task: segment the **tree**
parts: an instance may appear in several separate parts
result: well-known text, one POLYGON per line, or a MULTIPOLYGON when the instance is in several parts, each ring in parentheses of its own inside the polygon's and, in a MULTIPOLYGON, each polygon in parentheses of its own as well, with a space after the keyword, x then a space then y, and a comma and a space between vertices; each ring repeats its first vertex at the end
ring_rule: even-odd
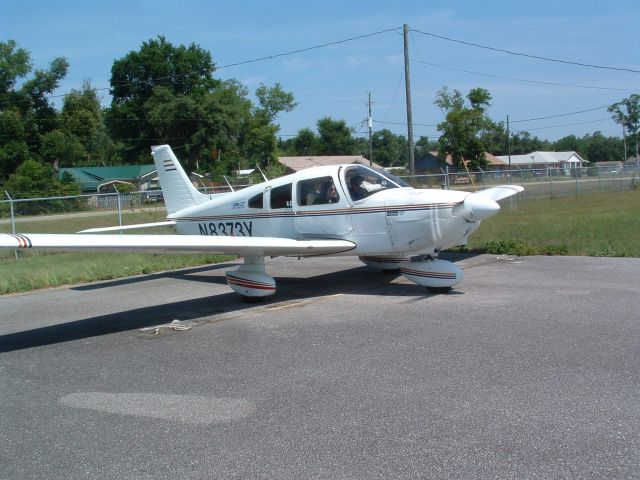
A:
MULTIPOLYGON (((181 46, 174 46, 163 37, 159 37, 143 43, 139 51, 132 51, 123 58, 115 61, 112 67, 111 86, 112 99, 111 108, 107 111, 106 122, 113 138, 123 142, 128 146, 122 153, 128 161, 148 161, 149 147, 163 137, 156 129, 157 122, 150 122, 146 115, 152 107, 146 106, 148 101, 170 98, 180 100, 187 98, 203 100, 203 95, 215 89, 221 82, 213 79, 214 64, 209 53, 192 43, 189 47, 181 46)), ((192 117, 174 117, 172 122, 186 124, 165 130, 178 130, 187 128, 192 117)), ((190 138, 179 137, 179 142, 171 141, 175 146, 180 147, 189 142, 190 138)))
POLYGON ((169 143, 177 150, 188 169, 203 170, 217 174, 227 174, 244 163, 268 165, 275 158, 277 125, 273 122, 280 112, 295 108, 294 96, 277 84, 273 87, 262 85, 256 91, 258 105, 254 105, 245 86, 234 80, 221 81, 213 78, 214 64, 209 53, 192 44, 190 47, 174 46, 163 37, 143 43, 139 52, 131 52, 124 58, 114 63, 111 80, 114 96, 106 121, 113 136, 125 147, 121 154, 129 161, 149 162, 149 147, 154 144, 169 143))
POLYGON ((8 179, 5 184, 5 189, 10 193, 13 198, 28 198, 46 196, 61 196, 78 194, 79 191, 76 183, 60 182, 56 176, 53 167, 49 164, 47 164, 30 159, 22 163, 8 179))
POLYGON ((317 128, 319 135, 318 146, 318 150, 317 154, 324 155, 347 155, 356 154, 355 141, 353 137, 353 130, 349 128, 344 120, 334 120, 329 117, 325 117, 317 121, 317 128))
POLYGON ((275 83, 274 87, 269 88, 262 83, 255 93, 260 106, 255 113, 265 115, 269 122, 273 121, 280 112, 290 112, 297 106, 292 93, 284 91, 279 83, 275 83))
POLYGON ((311 129, 306 128, 299 131, 296 137, 292 141, 296 155, 314 155, 318 152, 318 147, 319 139, 311 129))
POLYGON ((406 138, 395 134, 387 129, 383 129, 372 134, 372 144, 374 156, 376 163, 385 166, 403 166, 407 165, 408 157, 406 138))
POLYGON ((452 157, 454 166, 462 169, 467 161, 467 167, 472 169, 485 168, 489 164, 483 155, 487 148, 481 139, 483 132, 493 124, 485 115, 485 110, 490 106, 491 95, 487 90, 479 88, 472 89, 467 96, 470 106, 466 106, 464 98, 458 90, 450 91, 445 87, 438 92, 435 103, 445 114, 445 121, 438 125, 438 129, 443 133, 439 139, 440 149, 440 156, 444 159, 449 153, 452 157))
POLYGON ((7 178, 22 163, 28 160, 40 158, 42 142, 45 136, 58 128, 59 114, 49 102, 48 97, 57 87, 67 73, 68 63, 64 57, 53 58, 48 69, 36 69, 31 78, 27 78, 33 69, 29 53, 24 48, 19 48, 14 40, 9 40, 0 44, 0 180, 7 178), (18 87, 19 80, 23 83, 18 87))
POLYGON ((625 129, 627 134, 631 136, 635 142, 635 151, 636 163, 640 162, 640 154, 638 144, 638 139, 640 132, 640 94, 633 94, 628 98, 624 99, 621 101, 609 106, 608 111, 613 113, 612 118, 625 129))
POLYGON ((420 136, 418 140, 415 143, 414 151, 416 159, 422 158, 430 152, 438 150, 438 142, 432 142, 425 136, 420 136))

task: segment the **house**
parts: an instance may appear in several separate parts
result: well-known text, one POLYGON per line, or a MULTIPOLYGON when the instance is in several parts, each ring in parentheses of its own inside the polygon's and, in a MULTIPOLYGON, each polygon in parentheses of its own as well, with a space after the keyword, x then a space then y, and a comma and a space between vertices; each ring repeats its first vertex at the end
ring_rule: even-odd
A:
POLYGON ((60 168, 58 171, 58 176, 61 180, 65 175, 70 175, 79 185, 81 192, 86 193, 96 193, 112 192, 116 190, 118 184, 129 184, 134 186, 135 190, 141 191, 158 188, 158 179, 156 167, 153 163, 149 165, 133 165, 101 167, 90 167, 60 168))
MULTIPOLYGON (((453 161, 451 155, 448 155, 444 163, 440 160, 437 151, 432 151, 423 156, 415 161, 415 169, 416 173, 424 173, 429 171, 433 172, 440 173, 448 167, 449 171, 453 166, 453 161)), ((506 168, 506 164, 499 158, 485 151, 484 156, 488 163, 487 169, 493 171, 498 170, 502 170, 506 168)))
POLYGON ((566 175, 570 174, 571 170, 575 170, 583 167, 586 162, 575 151, 557 152, 551 152, 537 151, 529 154, 521 155, 516 155, 506 156, 502 156, 496 157, 502 161, 514 167, 525 169, 562 169, 566 175))
POLYGON ((345 156, 300 156, 278 157, 278 162, 284 165, 291 172, 296 172, 308 168, 319 166, 323 166, 345 164, 360 164, 381 169, 382 167, 374 162, 370 163, 368 159, 361 155, 349 155, 345 156))
POLYGON ((417 174, 420 174, 428 172, 434 172, 441 173, 445 166, 445 164, 439 159, 437 151, 432 151, 427 153, 419 158, 415 159, 414 164, 414 169, 417 174))

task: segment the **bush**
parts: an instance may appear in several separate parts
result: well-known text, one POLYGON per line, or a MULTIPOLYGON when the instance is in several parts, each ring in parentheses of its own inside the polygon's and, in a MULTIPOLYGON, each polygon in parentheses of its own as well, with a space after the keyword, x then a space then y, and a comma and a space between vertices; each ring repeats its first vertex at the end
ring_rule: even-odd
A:
POLYGON ((510 239, 508 240, 495 240, 487 242, 482 249, 485 253, 494 254, 504 254, 521 256, 544 255, 568 255, 568 247, 564 244, 539 246, 520 239, 510 239))

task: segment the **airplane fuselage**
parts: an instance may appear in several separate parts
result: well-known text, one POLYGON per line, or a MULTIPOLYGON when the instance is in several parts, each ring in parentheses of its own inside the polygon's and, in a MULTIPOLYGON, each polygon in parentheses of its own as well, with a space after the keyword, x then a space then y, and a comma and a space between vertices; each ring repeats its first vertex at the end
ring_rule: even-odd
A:
POLYGON ((406 186, 380 172, 357 165, 340 165, 310 169, 237 191, 213 196, 207 201, 172 214, 168 218, 175 221, 179 233, 193 235, 283 237, 300 240, 311 239, 337 239, 352 241, 357 246, 347 255, 408 254, 429 254, 454 246, 466 244, 468 235, 477 228, 479 222, 471 222, 453 215, 452 211, 469 193, 445 190, 417 189, 406 186), (336 193, 331 200, 321 199, 308 200, 310 196, 321 192, 308 193, 315 185, 333 183, 336 193), (366 193, 364 198, 356 198, 349 180, 356 175, 365 176, 366 193))

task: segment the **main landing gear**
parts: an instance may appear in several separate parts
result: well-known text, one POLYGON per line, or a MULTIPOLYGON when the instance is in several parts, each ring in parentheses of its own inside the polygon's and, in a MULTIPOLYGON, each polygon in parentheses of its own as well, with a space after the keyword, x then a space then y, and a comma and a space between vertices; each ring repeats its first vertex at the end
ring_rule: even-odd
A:
POLYGON ((426 287, 429 292, 434 293, 445 293, 451 290, 453 286, 461 282, 464 276, 463 271, 454 263, 429 256, 409 258, 410 257, 374 256, 359 257, 367 265, 380 270, 397 270, 407 279, 419 285, 426 287))
POLYGON ((264 257, 253 256, 249 256, 244 258, 244 264, 233 271, 226 272, 226 279, 229 287, 242 296, 243 300, 249 303, 260 303, 266 297, 275 294, 276 290, 276 284, 274 278, 265 273, 264 257))

